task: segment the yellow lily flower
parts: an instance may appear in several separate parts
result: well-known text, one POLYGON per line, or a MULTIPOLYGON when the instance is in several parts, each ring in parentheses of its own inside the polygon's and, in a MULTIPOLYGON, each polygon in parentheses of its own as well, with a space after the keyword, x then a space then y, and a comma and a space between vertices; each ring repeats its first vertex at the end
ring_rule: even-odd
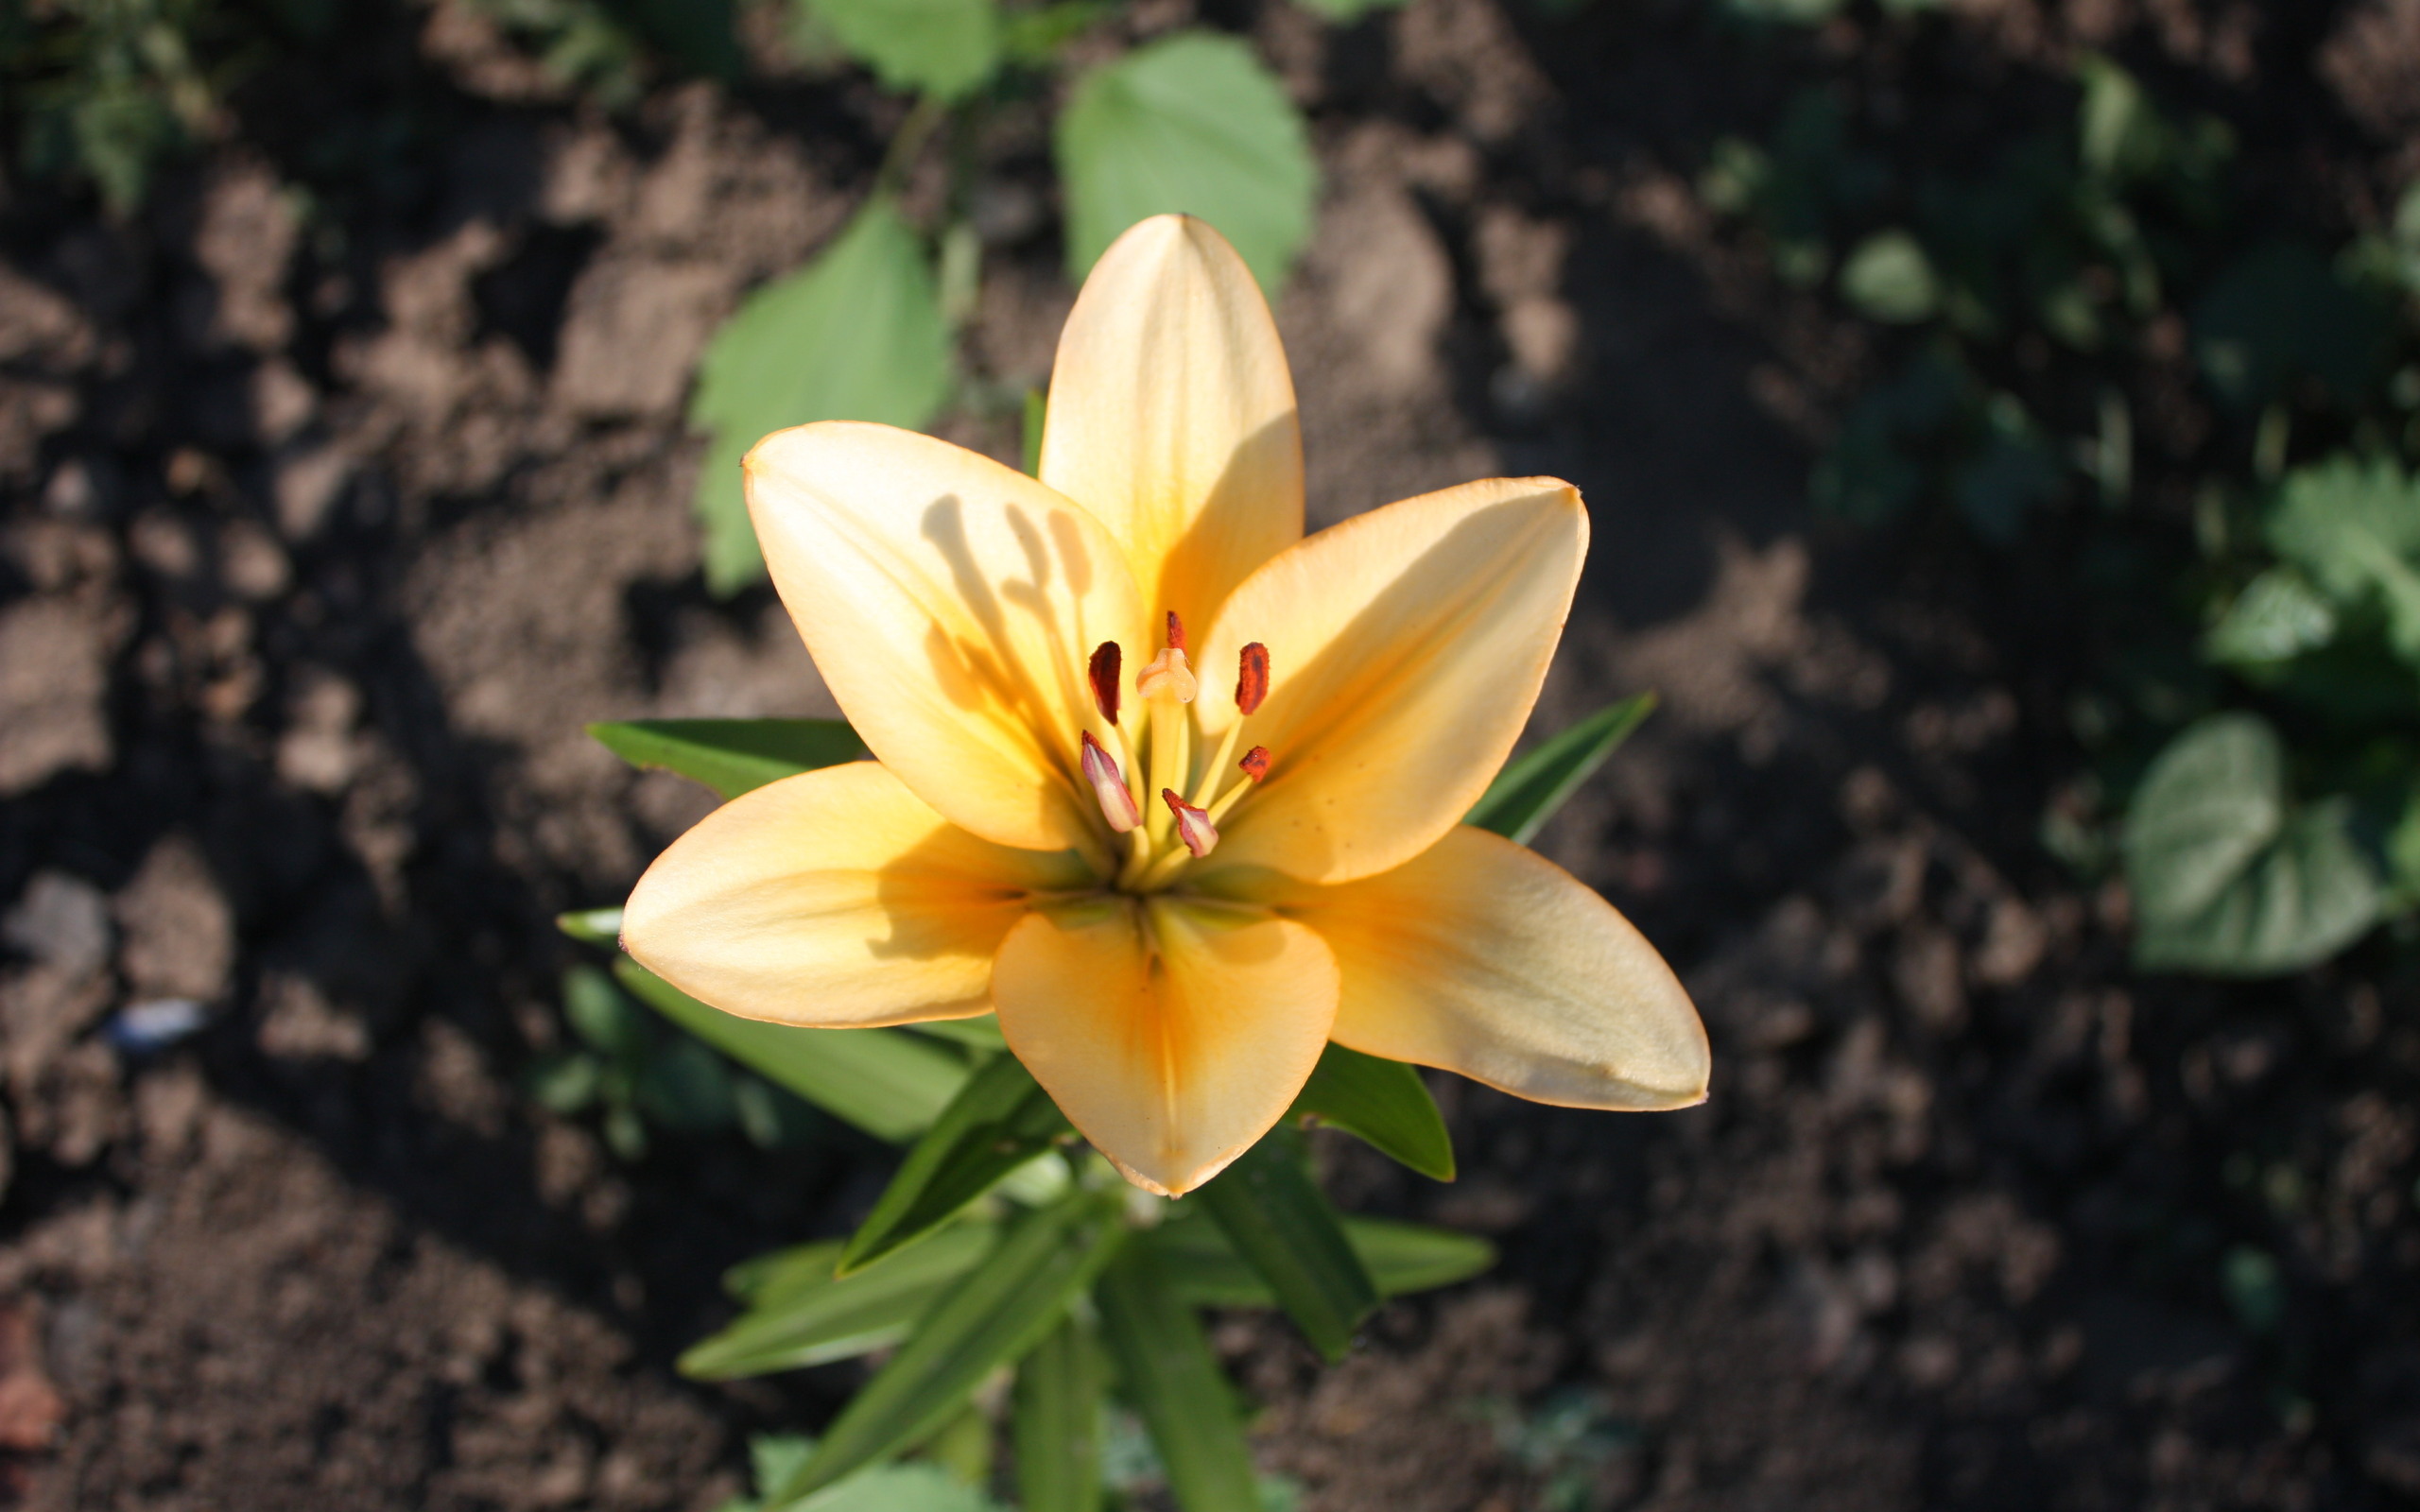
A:
POLYGON ((867 423, 812 423, 766 438, 745 460, 748 502, 773 581, 832 692, 876 760, 800 774, 739 797, 678 839, 641 878, 623 918, 630 954, 690 994, 737 1016, 815 1027, 881 1026, 996 1013, 1006 1042, 1089 1141, 1140 1186, 1172 1195, 1200 1186, 1272 1127, 1328 1043, 1455 1072, 1528 1099, 1574 1107, 1663 1110, 1703 1099, 1710 1060, 1700 1019, 1668 965, 1613 906, 1534 851, 1459 823, 1510 753, 1538 693, 1582 570, 1588 521, 1577 490, 1553 478, 1480 481, 1377 508, 1305 539, 1297 402, 1273 320, 1241 259, 1201 221, 1167 215, 1137 225, 1100 258, 1060 340, 1037 479, 935 438, 867 423))

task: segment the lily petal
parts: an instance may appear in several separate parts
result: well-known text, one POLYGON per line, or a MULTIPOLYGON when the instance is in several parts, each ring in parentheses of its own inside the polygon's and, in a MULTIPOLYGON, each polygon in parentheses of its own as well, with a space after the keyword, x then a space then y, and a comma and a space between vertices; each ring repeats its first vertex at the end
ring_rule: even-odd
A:
POLYGON ((1083 880, 1073 857, 997 847, 948 823, 882 766, 869 761, 810 771, 755 789, 717 810, 673 843, 644 874, 625 906, 622 942, 634 958, 694 997, 739 1017, 817 1027, 859 1027, 973 1016, 988 1010, 991 964, 1000 943, 1027 910, 1028 890, 1068 887, 1083 880))
POLYGON ((1102 841, 1080 771, 1080 737, 1090 707, 1085 658, 1103 640, 1141 646, 1148 632, 1140 600, 1117 544, 1085 510, 1031 478, 947 442, 882 425, 827 421, 779 432, 760 442, 746 459, 748 502, 773 581, 839 706, 872 751, 925 801, 959 826, 1001 845, 1032 850, 1081 849, 1098 856, 1102 841))
POLYGON ((1229 592, 1254 568, 1302 537, 1305 487, 1296 401, 1286 357, 1266 301, 1243 261, 1219 233, 1198 218, 1170 215, 1141 221, 1112 245, 1088 277, 1062 334, 1050 385, 1039 476, 1092 511, 1126 547, 1134 577, 1152 610, 1173 610, 1193 625, 1205 625, 1229 592))
POLYGON ((1284 889, 1281 910, 1316 929, 1338 960, 1343 988, 1331 1038, 1366 1054, 1445 1069, 1529 1100, 1570 1107, 1659 1111, 1703 1102, 1711 1070, 1708 1043, 1697 1011, 1668 964, 1627 919, 1598 894, 1537 853, 1484 831, 1462 827, 1401 868, 1342 885, 1284 889))
POLYGON ((1144 902, 1120 899, 1028 917, 1005 939, 994 967, 993 990, 1007 1043, 1085 1137, 1137 1184, 1172 1196, 1200 1186, 1259 1139, 1282 1116, 1318 1061, 1335 1013, 1339 980, 1335 963, 1317 935, 1299 923, 1224 906, 1162 897, 1144 902))
MULTIPOLYGON (((1199 663, 1213 674, 1236 666, 1246 643, 1264 642, 1271 665, 1269 696, 1251 721, 1251 740, 1270 751, 1270 775, 1222 826, 1219 862, 1272 868, 1305 881, 1339 883, 1385 871, 1415 857, 1457 825, 1503 764, 1529 715, 1568 610, 1587 545, 1587 518, 1577 490, 1556 479, 1483 480, 1398 503, 1347 520, 1287 550, 1240 585, 1221 610, 1199 663)), ((1201 710, 1212 742, 1236 713, 1225 679, 1206 675, 1201 710)))

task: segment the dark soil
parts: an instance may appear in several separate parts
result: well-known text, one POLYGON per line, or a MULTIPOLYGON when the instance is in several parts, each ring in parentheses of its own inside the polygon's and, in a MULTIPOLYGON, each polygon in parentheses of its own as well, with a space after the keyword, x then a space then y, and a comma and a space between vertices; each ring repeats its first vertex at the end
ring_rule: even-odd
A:
MULTIPOLYGON (((1218 1337, 1266 1406, 1257 1443, 1320 1509, 1526 1509, 1564 1479, 1591 1507, 2386 1508, 2420 1504, 2419 990, 2378 953, 2287 983, 2225 988, 2130 974, 2122 893, 2081 891, 2033 839, 2046 802, 2078 766, 2065 709, 2095 649, 2056 525, 1997 554, 1930 523, 1863 534, 1816 521, 1802 503, 1808 449, 1870 359, 1860 330, 1770 283, 1687 187, 1714 134, 1763 126, 1799 75, 1828 70, 2025 118, 2081 45, 2113 46, 2252 127, 2255 167, 2337 198, 2417 159, 2420 6, 1976 0, 1907 57, 1872 52, 1855 25, 1777 39, 1681 5, 1600 4, 1567 23, 1478 0, 1425 0, 1336 33, 1287 9, 1209 8, 1254 33, 1311 113, 1327 177, 1320 234, 1285 302, 1320 521, 1475 475, 1557 472, 1589 496, 1596 548, 1540 727, 1651 686, 1663 711, 1544 844, 1634 916, 1692 983, 1717 1045, 1712 1103, 1660 1119, 1551 1111, 1440 1078, 1466 1175, 1437 1188, 1343 1144, 1327 1150, 1340 1197, 1492 1234, 1507 1259, 1491 1279, 1383 1313, 1356 1358, 1326 1371, 1273 1320, 1233 1318, 1218 1337)), ((14 1155, 0 1218, 0 1484, 38 1509, 700 1508, 738 1489, 746 1432, 812 1424, 856 1379, 844 1368, 725 1389, 683 1383, 671 1356, 725 1314, 716 1273, 761 1247, 841 1228, 881 1180, 875 1151, 840 1141, 773 1156, 729 1140, 668 1140, 633 1166, 519 1093, 520 1070, 557 1040, 555 909, 611 902, 706 799, 675 779, 632 776, 579 731, 592 717, 831 712, 770 594, 708 599, 685 507, 700 450, 679 417, 699 346, 746 287, 805 258, 863 193, 893 108, 857 85, 799 78, 662 88, 623 118, 572 101, 466 9, 358 7, 342 45, 267 67, 239 93, 231 137, 122 225, 37 184, 0 201, 0 1076, 14 1155), (209 1008, 205 1028, 167 1049, 130 1048, 121 1008, 179 998, 209 1008)), ((1039 115, 994 122, 996 235, 972 362, 1005 392, 1042 377, 1068 299, 1048 225, 1039 115)), ((957 438, 1010 454, 1006 410, 955 421, 957 438)))

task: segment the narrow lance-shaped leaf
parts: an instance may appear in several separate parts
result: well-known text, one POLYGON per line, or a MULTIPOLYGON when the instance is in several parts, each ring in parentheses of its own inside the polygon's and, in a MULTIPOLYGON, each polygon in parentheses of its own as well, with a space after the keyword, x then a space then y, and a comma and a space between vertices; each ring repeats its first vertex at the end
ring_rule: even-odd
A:
MULTIPOLYGON (((1344 1232, 1383 1298, 1454 1284, 1484 1272, 1495 1263, 1495 1251, 1486 1241, 1474 1236, 1423 1226, 1349 1215, 1343 1221, 1344 1232)), ((1183 1300, 1196 1306, 1274 1307, 1277 1299, 1267 1282, 1236 1250, 1219 1226, 1198 1214, 1165 1223, 1154 1234, 1165 1276, 1183 1300)))
POLYGON ((900 1143, 920 1134, 945 1108, 968 1075, 964 1061, 939 1041, 895 1030, 877 1028, 839 1030, 812 1029, 740 1019, 693 999, 627 956, 615 964, 615 973, 636 996, 700 1039, 817 1107, 879 1139, 900 1143))
POLYGON ((1171 1489, 1184 1512, 1262 1512, 1250 1454, 1230 1402, 1227 1383, 1192 1312, 1174 1295, 1162 1272, 1151 1234, 1130 1243, 1094 1288, 1103 1332, 1126 1398, 1141 1416, 1165 1466, 1171 1489))
POLYGON ((705 536, 705 576, 715 593, 730 593, 762 575, 762 558, 746 508, 740 462, 760 438, 777 430, 821 420, 860 420, 920 430, 938 411, 951 381, 951 347, 925 247, 888 196, 876 195, 810 266, 757 290, 715 335, 702 360, 689 415, 691 426, 713 435, 700 475, 696 507, 705 536))
POLYGON ((1199 1198, 1244 1259, 1267 1280, 1274 1296, 1315 1347, 1333 1363, 1349 1351, 1354 1331, 1378 1302, 1375 1288, 1345 1236, 1333 1205, 1309 1174, 1289 1131, 1280 1130, 1262 1140, 1200 1191, 1199 1198))
POLYGON ((750 1309, 725 1329, 691 1347, 677 1362, 683 1373, 695 1379, 722 1380, 760 1375, 847 1358, 897 1343, 945 1290, 976 1266, 998 1237, 993 1225, 969 1223, 933 1236, 930 1242, 841 1279, 834 1274, 843 1246, 833 1240, 764 1256, 757 1274, 737 1279, 749 1289, 750 1309))
POLYGON ((1455 1179, 1456 1168, 1449 1131, 1416 1067, 1359 1053, 1331 1041, 1289 1111, 1295 1116, 1309 1116, 1352 1134, 1410 1169, 1443 1182, 1455 1179))
POLYGON ((622 923, 623 911, 619 906, 565 912, 556 917, 558 930, 570 938, 587 944, 613 946, 617 944, 622 923))
POLYGON ((1115 1197, 1080 1190, 1019 1221, 981 1265, 945 1294, 914 1327, 907 1342, 831 1424, 813 1459, 765 1499, 769 1508, 788 1505, 862 1467, 910 1448, 948 1420, 993 1368, 1028 1351, 1056 1324, 1072 1297, 1096 1277, 1125 1233, 1115 1220, 1115 1197))
POLYGON ((1094 1331, 1072 1310, 1019 1365, 1011 1404, 1011 1435, 1015 1452, 1018 1493, 1024 1512, 1100 1512, 1101 1401, 1105 1385, 1105 1366, 1094 1331))
POLYGON ((839 1265, 845 1275, 932 1232, 1017 1167, 1072 1131, 1063 1114, 1014 1057, 1001 1053, 972 1075, 911 1150, 872 1212, 851 1239, 839 1265))
POLYGON ((1576 723, 1507 765, 1464 818, 1464 822, 1527 845, 1582 783, 1594 774, 1654 708, 1655 695, 1648 693, 1616 703, 1576 723))
POLYGON ((591 724, 589 734, 633 765, 669 771, 710 786, 725 800, 799 772, 863 759, 866 747, 845 721, 816 719, 668 719, 591 724))

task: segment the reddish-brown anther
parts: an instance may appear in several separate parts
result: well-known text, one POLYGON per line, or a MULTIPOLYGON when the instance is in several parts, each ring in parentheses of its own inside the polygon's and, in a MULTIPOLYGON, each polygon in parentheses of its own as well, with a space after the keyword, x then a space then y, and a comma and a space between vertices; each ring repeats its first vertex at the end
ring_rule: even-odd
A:
POLYGON ((1240 653, 1238 678, 1236 692, 1236 703, 1241 714, 1249 716, 1255 712, 1267 696, 1270 683, 1270 660, 1266 645, 1255 642, 1245 644, 1240 653))
POLYGON ((1265 746, 1254 746, 1239 760, 1238 766, 1255 783, 1264 779, 1270 767, 1270 754, 1265 746))
POLYGON ((1166 616, 1166 644, 1168 647, 1179 650, 1187 649, 1184 626, 1177 612, 1169 610, 1166 616))
POLYGON ((1104 719, 1113 725, 1117 722, 1121 697, 1120 676, 1122 653, 1117 642, 1103 642, 1092 654, 1088 665, 1088 678, 1097 707, 1104 719))

